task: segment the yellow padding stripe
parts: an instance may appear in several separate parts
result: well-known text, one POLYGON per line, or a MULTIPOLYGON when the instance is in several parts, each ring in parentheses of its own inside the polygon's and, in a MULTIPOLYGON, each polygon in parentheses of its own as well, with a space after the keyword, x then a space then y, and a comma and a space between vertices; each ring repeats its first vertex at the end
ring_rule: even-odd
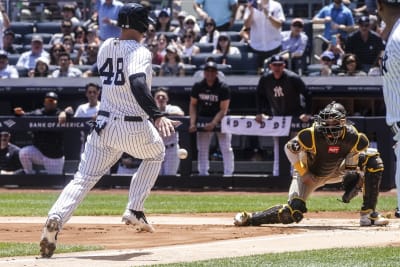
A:
POLYGON ((300 175, 301 176, 303 176, 307 171, 307 169, 306 169, 301 161, 299 161, 295 163, 294 166, 294 167, 296 170, 300 175))

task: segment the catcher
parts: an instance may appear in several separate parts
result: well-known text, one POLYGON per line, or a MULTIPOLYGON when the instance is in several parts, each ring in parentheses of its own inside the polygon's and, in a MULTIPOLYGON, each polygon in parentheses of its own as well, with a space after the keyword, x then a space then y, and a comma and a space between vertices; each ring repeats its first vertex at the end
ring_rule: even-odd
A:
POLYGON ((360 226, 376 225, 381 226, 386 225, 390 222, 375 210, 377 204, 380 184, 384 167, 377 149, 368 148, 369 141, 363 133, 358 132, 354 126, 346 123, 346 110, 341 104, 333 102, 324 107, 315 118, 314 124, 310 127, 302 130, 286 144, 285 149, 286 154, 294 169, 292 180, 289 191, 289 199, 287 204, 277 205, 264 211, 251 213, 243 212, 237 214, 234 218, 234 225, 239 226, 257 226, 263 224, 274 224, 278 223, 289 224, 294 222, 299 223, 303 218, 303 214, 307 212, 306 201, 310 194, 318 188, 331 183, 343 182, 345 192, 342 197, 342 201, 348 203, 363 188, 363 202, 360 213, 360 226))

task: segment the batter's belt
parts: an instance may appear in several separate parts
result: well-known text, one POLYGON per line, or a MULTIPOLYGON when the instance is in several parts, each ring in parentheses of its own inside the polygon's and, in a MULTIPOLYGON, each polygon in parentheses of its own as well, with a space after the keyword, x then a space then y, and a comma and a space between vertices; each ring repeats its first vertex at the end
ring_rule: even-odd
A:
MULTIPOLYGON (((143 118, 139 116, 125 116, 121 117, 124 121, 133 122, 142 122, 143 120, 143 118)), ((97 114, 109 118, 111 116, 110 112, 101 110, 99 110, 97 114)), ((114 120, 118 119, 118 116, 116 116, 115 115, 114 120)))

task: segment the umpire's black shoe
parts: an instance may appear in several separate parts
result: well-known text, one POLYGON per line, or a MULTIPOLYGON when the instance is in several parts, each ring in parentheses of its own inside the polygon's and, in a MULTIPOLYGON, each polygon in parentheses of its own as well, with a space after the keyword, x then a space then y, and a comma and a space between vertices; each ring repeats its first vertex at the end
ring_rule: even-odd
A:
POLYGON ((122 220, 125 224, 134 226, 138 232, 145 231, 149 232, 153 232, 155 231, 153 227, 148 223, 144 214, 142 211, 126 210, 124 214, 123 215, 122 220))
POLYGON ((400 212, 399 208, 396 208, 395 213, 394 214, 396 218, 400 218, 400 212))
POLYGON ((44 226, 41 238, 40 245, 40 252, 42 257, 45 258, 51 258, 56 248, 57 238, 58 232, 60 231, 61 227, 61 222, 59 218, 60 217, 50 217, 46 222, 45 226, 44 226))

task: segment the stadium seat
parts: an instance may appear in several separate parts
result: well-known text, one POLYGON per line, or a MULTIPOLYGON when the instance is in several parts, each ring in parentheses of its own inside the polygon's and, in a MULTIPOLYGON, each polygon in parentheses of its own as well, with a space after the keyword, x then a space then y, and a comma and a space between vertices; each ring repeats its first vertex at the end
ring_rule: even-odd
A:
POLYGON ((37 22, 35 25, 36 31, 38 33, 48 33, 53 34, 62 32, 61 31, 61 21, 45 21, 41 22, 37 22))
POLYGON ((24 45, 28 45, 31 44, 31 40, 33 35, 40 35, 43 39, 43 44, 48 44, 50 41, 52 37, 52 34, 48 33, 31 33, 33 34, 28 34, 24 35, 24 39, 23 43, 24 45))
POLYGON ((200 53, 211 53, 214 49, 214 44, 212 43, 201 43, 197 42, 194 44, 200 48, 200 53))
POLYGON ((23 36, 23 35, 33 33, 34 31, 34 23, 30 22, 26 22, 20 21, 22 22, 11 22, 10 28, 15 34, 19 34, 23 36))
POLYGON ((241 53, 243 56, 244 54, 249 52, 249 45, 246 43, 242 42, 238 41, 240 42, 231 42, 231 46, 237 47, 241 53))
POLYGON ((193 75, 195 72, 197 68, 197 66, 196 65, 188 64, 184 64, 184 68, 183 66, 185 72, 185 76, 193 76, 193 75))
POLYGON ((16 63, 17 63, 20 56, 20 54, 9 54, 8 57, 8 64, 11 65, 16 65, 16 63))
POLYGON ((226 60, 226 64, 227 64, 231 65, 231 73, 235 75, 240 74, 245 74, 247 73, 247 69, 244 68, 245 64, 245 60, 242 58, 245 58, 241 55, 237 55, 237 54, 235 55, 227 55, 226 60))
POLYGON ((222 55, 217 55, 210 53, 198 53, 200 54, 193 55, 191 58, 191 64, 196 65, 198 69, 199 67, 205 64, 207 58, 209 57, 213 57, 215 60, 215 62, 221 64, 222 62, 222 55))
POLYGON ((242 28, 244 24, 244 21, 242 20, 235 20, 233 25, 231 29, 229 30, 234 31, 240 32, 240 31, 242 28))
POLYGON ((16 67, 19 75, 19 77, 28 77, 28 69, 27 69, 24 67, 16 67))
POLYGON ((230 38, 231 42, 239 42, 241 39, 241 37, 238 31, 227 31, 225 32, 230 38))

